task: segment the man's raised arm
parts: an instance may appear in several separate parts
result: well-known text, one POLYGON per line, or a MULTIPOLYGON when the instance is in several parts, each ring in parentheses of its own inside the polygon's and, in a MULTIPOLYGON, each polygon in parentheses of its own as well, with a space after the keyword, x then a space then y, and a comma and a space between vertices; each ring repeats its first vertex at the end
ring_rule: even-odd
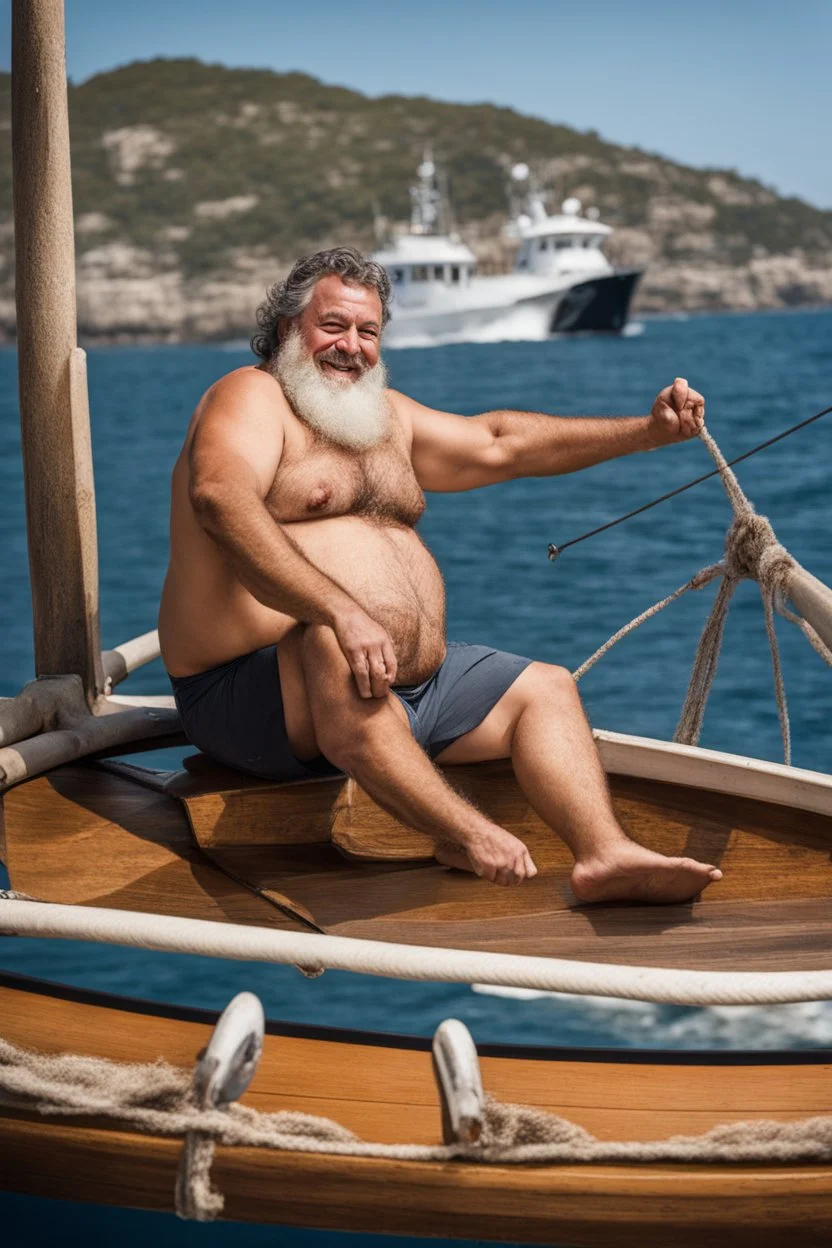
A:
POLYGON ((353 671, 361 696, 384 696, 396 677, 396 658, 389 635, 339 586, 310 562, 280 524, 276 523, 265 505, 283 450, 283 426, 272 379, 253 371, 224 378, 207 393, 189 452, 189 499, 199 523, 226 553, 240 582, 260 603, 304 623, 319 623, 331 626, 353 671))
POLYGON ((650 415, 631 417, 564 417, 517 411, 493 411, 469 418, 433 411, 397 393, 392 396, 397 407, 410 422, 413 431, 412 460, 417 478, 424 489, 435 491, 461 491, 520 477, 557 475, 571 472, 624 455, 682 441, 697 435, 704 421, 704 398, 679 377, 656 397, 650 415))

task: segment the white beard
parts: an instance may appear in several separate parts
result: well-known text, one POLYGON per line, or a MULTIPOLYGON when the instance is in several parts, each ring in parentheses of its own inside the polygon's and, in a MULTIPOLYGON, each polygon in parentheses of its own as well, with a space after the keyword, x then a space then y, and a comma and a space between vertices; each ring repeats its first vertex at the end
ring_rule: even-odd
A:
POLYGON ((281 344, 273 367, 273 371, 296 415, 314 430, 338 445, 355 450, 367 449, 381 441, 388 432, 390 420, 386 396, 387 372, 381 361, 351 382, 341 382, 327 377, 306 350, 298 330, 292 329, 281 344))

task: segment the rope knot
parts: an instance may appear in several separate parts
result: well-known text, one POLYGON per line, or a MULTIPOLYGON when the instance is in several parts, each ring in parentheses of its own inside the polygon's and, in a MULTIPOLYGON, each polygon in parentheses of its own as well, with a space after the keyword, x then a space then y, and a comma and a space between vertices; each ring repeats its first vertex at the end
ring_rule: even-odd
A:
POLYGON ((768 518, 755 512, 750 504, 736 513, 726 535, 725 546, 725 574, 732 580, 752 579, 757 581, 765 591, 781 596, 785 594, 785 584, 788 574, 795 565, 795 561, 778 541, 768 518))

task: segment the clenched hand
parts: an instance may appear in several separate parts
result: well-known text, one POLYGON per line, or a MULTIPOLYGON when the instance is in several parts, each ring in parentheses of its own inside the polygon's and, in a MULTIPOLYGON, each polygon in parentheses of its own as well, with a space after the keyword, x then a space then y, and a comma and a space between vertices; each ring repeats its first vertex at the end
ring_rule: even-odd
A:
POLYGON ((650 439, 656 447, 683 441, 698 435, 704 423, 705 400, 701 394, 689 387, 686 379, 677 377, 672 385, 664 388, 655 399, 649 418, 648 432, 650 439))

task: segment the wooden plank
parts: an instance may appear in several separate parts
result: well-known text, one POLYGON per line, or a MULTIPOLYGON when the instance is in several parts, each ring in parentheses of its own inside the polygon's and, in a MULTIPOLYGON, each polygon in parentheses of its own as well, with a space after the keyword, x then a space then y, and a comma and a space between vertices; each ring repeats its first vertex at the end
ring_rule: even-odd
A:
MULTIPOLYGON (((213 1175, 226 1197, 226 1216, 245 1220, 376 1232, 450 1235, 527 1242, 641 1246, 657 1234, 677 1246, 729 1243, 750 1248, 783 1245, 785 1234, 796 1234, 801 1245, 827 1244, 832 1215, 832 1170, 827 1166, 604 1165, 510 1166, 441 1165, 219 1149, 213 1175)), ((630 1062, 619 1062, 492 1057, 482 1059, 485 1087, 503 1099, 548 1107, 604 1138, 650 1139, 748 1117, 792 1118, 832 1110, 832 1068, 828 1063, 782 1064, 737 1065, 729 1055, 702 1063, 630 1062)), ((260 1109, 300 1108, 341 1121, 366 1139, 438 1143, 441 1127, 428 1050, 389 1045, 267 1034, 260 1069, 244 1101, 260 1109)), ((147 1138, 98 1126, 36 1121, 9 1114, 0 1117, 0 1187, 39 1195, 170 1210, 180 1141, 147 1138)), ((68 1051, 142 1062, 159 1056, 188 1067, 208 1039, 209 1026, 123 1005, 89 1005, 66 989, 61 999, 4 984, 0 989, 4 1038, 49 1052, 68 1051)))
POLYGON ((5 824, 4 858, 13 888, 41 900, 72 904, 103 905, 124 909, 295 929, 304 927, 232 880, 205 859, 191 837, 184 812, 175 800, 98 769, 73 765, 19 787, 4 796, 5 824))
MULTIPOLYGON (((781 1248, 791 1238, 803 1248, 828 1248, 832 1201, 832 1180, 828 1166, 715 1168, 595 1166, 505 1167, 382 1161, 220 1148, 212 1169, 212 1179, 226 1197, 224 1216, 232 1220, 357 1232, 437 1236, 515 1243, 568 1244, 583 1248, 642 1248, 646 1242, 671 1243, 675 1247, 781 1248)), ((0 1186, 37 1196, 170 1211, 181 1143, 98 1129, 28 1122, 9 1118, 0 1132, 0 1186)))
MULTIPOLYGON (((195 838, 206 851, 231 846, 287 846, 301 844, 326 844, 330 843, 333 814, 338 809, 346 783, 341 779, 322 779, 279 786, 269 785, 230 788, 217 792, 185 793, 182 797, 195 838)), ((173 786, 165 791, 178 792, 173 786)))
POLYGON ((84 352, 77 350, 73 225, 62 0, 13 0, 12 45, 12 131, 18 361, 23 459, 35 643, 35 663, 37 675, 77 674, 82 678, 88 702, 103 691, 98 610, 98 577, 94 493, 84 352))

